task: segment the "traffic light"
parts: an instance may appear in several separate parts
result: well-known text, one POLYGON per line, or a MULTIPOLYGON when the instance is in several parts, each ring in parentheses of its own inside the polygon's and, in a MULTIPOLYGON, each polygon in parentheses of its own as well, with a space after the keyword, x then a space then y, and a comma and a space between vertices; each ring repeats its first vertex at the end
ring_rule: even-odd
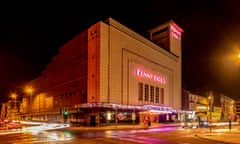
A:
POLYGON ((64 113, 63 114, 64 116, 68 116, 69 113, 68 113, 67 109, 64 109, 64 113))
POLYGON ((69 114, 67 109, 65 107, 63 113, 64 123, 66 123, 68 118, 68 114, 69 114))

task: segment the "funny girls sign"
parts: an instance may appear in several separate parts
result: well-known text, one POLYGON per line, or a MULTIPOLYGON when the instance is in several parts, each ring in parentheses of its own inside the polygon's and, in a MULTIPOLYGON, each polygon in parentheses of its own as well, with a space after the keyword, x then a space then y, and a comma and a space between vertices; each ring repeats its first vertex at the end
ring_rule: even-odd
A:
POLYGON ((136 69, 136 74, 139 78, 140 77, 148 79, 159 82, 162 84, 165 84, 166 83, 166 79, 164 77, 157 75, 154 74, 150 72, 140 69, 136 69))

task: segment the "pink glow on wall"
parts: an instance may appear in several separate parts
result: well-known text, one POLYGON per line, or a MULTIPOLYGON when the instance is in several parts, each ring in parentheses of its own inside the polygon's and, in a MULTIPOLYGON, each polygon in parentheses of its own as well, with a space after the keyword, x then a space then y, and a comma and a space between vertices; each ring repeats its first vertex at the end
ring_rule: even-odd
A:
POLYGON ((177 30, 174 26, 171 25, 171 33, 174 38, 175 36, 175 38, 180 40, 181 38, 181 32, 177 30))
POLYGON ((166 79, 164 77, 157 75, 151 73, 140 69, 138 69, 136 70, 136 74, 139 78, 140 77, 152 80, 159 82, 163 84, 164 84, 166 83, 166 79))

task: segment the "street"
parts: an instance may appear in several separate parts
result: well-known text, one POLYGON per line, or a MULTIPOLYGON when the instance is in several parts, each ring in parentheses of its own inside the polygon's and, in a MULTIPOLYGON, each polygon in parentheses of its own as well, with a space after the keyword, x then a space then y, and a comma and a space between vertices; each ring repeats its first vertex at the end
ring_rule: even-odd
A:
MULTIPOLYGON (((111 144, 115 143, 122 144, 159 144, 163 143, 172 144, 189 143, 200 144, 209 143, 209 140, 203 139, 195 136, 196 134, 201 133, 207 132, 210 130, 207 128, 202 128, 184 129, 180 127, 172 127, 174 126, 157 128, 141 129, 137 129, 127 130, 123 129, 105 130, 81 130, 81 128, 76 129, 76 128, 67 127, 59 129, 51 129, 47 126, 49 129, 46 130, 38 128, 28 128, 20 130, 16 130, 6 134, 1 134, 0 139, 1 142, 4 142, 4 144, 30 144, 28 143, 37 144, 64 144, 68 143, 75 144, 111 144)), ((211 141, 211 144, 217 144, 218 142, 211 141)))

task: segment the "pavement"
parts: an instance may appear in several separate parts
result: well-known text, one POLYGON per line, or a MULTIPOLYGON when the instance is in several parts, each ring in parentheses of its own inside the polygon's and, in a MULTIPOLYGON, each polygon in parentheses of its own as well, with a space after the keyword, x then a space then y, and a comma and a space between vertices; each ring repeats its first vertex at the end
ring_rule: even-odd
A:
POLYGON ((194 136, 204 139, 206 139, 218 142, 221 142, 227 144, 240 144, 240 128, 238 125, 235 129, 234 127, 230 129, 229 128, 215 129, 214 129, 210 132, 200 133, 194 136))
MULTIPOLYGON (((207 139, 207 140, 221 143, 228 144, 240 144, 240 124, 234 124, 236 125, 232 125, 230 129, 228 126, 222 127, 209 128, 205 128, 203 132, 201 133, 195 134, 196 137, 203 139, 207 139)), ((142 125, 116 125, 108 126, 90 127, 84 127, 86 126, 81 127, 71 126, 71 129, 78 129, 80 128, 82 130, 101 130, 106 129, 104 130, 125 129, 144 129, 149 128, 147 129, 163 127, 175 126, 173 127, 179 126, 180 128, 181 124, 179 123, 176 123, 172 124, 155 124, 147 127, 142 125)))

